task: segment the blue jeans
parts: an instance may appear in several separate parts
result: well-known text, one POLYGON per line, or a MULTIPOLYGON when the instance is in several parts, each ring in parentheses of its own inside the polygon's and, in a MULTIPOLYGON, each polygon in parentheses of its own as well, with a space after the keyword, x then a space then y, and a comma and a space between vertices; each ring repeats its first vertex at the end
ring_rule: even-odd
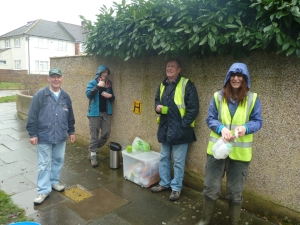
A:
POLYGON ((60 176, 62 167, 63 167, 65 151, 66 142, 61 142, 63 143, 53 144, 37 144, 36 149, 38 161, 38 168, 37 189, 39 194, 46 194, 51 192, 52 190, 52 186, 58 183, 59 181, 60 176))
POLYGON ((160 158, 159 168, 160 180, 159 184, 162 186, 169 187, 174 191, 181 191, 182 187, 182 183, 184 175, 185 162, 187 153, 188 145, 188 144, 171 145, 171 144, 166 143, 162 143, 161 145, 160 158), (173 155, 174 164, 173 167, 174 173, 174 177, 175 178, 171 179, 171 163, 172 161, 171 156, 173 155))

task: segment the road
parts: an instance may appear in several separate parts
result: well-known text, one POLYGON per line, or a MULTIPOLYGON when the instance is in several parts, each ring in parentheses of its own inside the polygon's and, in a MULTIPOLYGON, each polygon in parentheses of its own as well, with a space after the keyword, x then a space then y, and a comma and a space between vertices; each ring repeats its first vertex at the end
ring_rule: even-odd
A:
POLYGON ((21 92, 21 90, 0 90, 0 97, 2 97, 11 96, 21 92))

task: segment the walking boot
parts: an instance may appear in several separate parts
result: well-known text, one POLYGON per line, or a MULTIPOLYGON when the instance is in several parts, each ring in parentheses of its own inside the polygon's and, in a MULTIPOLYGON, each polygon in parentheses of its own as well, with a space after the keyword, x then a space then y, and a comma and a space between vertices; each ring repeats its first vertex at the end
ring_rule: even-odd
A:
POLYGON ((229 203, 229 215, 230 225, 238 225, 240 217, 241 209, 241 205, 239 204, 235 204, 229 203))
POLYGON ((211 218, 213 214, 214 209, 216 201, 204 196, 203 199, 203 215, 201 219, 196 225, 208 225, 210 222, 211 218))

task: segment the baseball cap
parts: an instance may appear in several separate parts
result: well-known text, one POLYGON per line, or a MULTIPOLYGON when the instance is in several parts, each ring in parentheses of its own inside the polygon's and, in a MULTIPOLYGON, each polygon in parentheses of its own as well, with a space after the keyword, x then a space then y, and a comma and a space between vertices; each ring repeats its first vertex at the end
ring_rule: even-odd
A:
POLYGON ((60 69, 58 68, 51 68, 49 72, 49 76, 54 75, 54 74, 62 76, 62 73, 60 69))

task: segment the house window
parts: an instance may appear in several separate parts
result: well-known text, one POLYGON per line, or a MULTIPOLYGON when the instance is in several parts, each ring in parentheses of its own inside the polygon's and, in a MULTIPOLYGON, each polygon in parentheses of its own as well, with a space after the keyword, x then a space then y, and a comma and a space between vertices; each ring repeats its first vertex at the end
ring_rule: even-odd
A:
POLYGON ((20 38, 15 38, 14 41, 14 47, 20 47, 20 38))
POLYGON ((10 48, 10 41, 11 40, 7 39, 5 41, 5 48, 10 48))
POLYGON ((6 60, 0 60, 0 65, 6 65, 6 60))
POLYGON ((48 61, 35 61, 35 70, 38 71, 48 71, 48 61))
POLYGON ((85 49, 85 44, 84 43, 80 43, 80 52, 85 52, 86 48, 85 49))
POLYGON ((38 38, 38 47, 41 48, 48 48, 48 40, 43 38, 38 38))
POLYGON ((15 68, 16 69, 21 69, 21 60, 14 60, 15 68))
POLYGON ((67 50, 67 43, 62 41, 58 41, 58 50, 67 50))

